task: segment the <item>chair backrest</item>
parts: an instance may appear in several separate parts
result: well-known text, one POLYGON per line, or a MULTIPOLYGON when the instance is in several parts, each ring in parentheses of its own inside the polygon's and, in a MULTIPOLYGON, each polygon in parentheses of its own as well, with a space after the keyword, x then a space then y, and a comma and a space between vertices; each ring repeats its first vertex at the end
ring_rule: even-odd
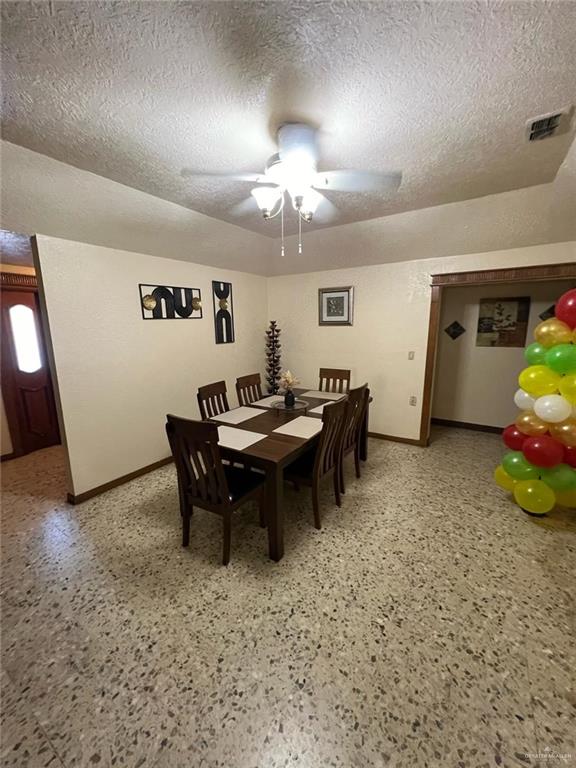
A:
POLYGON ((212 423, 189 420, 168 414, 166 428, 168 439, 176 466, 180 493, 185 492, 199 505, 211 508, 228 505, 229 493, 218 444, 218 426, 212 423))
POLYGON ((342 439, 347 417, 348 407, 347 399, 326 405, 322 413, 322 428, 316 453, 314 468, 314 476, 321 477, 333 468, 338 462, 342 446, 342 439))
POLYGON ((213 417, 230 410, 227 399, 227 393, 225 380, 199 387, 197 397, 202 420, 213 417))
POLYGON ((346 451, 358 442, 369 399, 369 394, 368 384, 350 390, 348 394, 348 410, 346 424, 343 437, 343 449, 346 451))
POLYGON ((348 393, 350 382, 350 370, 344 369, 320 368, 319 373, 319 391, 339 393, 348 393))
POLYGON ((261 378, 259 373, 256 373, 236 378, 236 388, 239 404, 241 406, 245 406, 263 398, 261 383, 261 378))

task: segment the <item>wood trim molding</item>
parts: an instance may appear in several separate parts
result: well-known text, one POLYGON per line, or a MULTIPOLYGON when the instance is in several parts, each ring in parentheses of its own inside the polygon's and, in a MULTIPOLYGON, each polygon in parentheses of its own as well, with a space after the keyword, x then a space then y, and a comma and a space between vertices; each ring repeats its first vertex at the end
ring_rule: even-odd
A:
POLYGON ((106 483, 79 494, 74 495, 68 492, 67 499, 68 503, 76 505, 139 477, 169 464, 173 462, 172 455, 146 466, 106 483))
POLYGON ((3 454, 1 455, 0 460, 2 462, 8 461, 18 457, 20 455, 13 451, 11 453, 3 454))
POLYGON ((2 271, 0 274, 0 287, 5 288, 15 288, 19 289, 32 290, 36 291, 38 288, 37 279, 35 275, 22 274, 2 271))
POLYGON ((395 442, 402 443, 419 446, 421 447, 425 445, 420 439, 416 439, 406 438, 379 433, 373 432, 368 432, 368 437, 395 442))
POLYGON ((533 280, 562 279, 576 278, 576 264, 568 262, 563 264, 543 265, 524 267, 514 267, 508 268, 438 274, 431 275, 431 286, 479 285, 495 283, 528 281, 533 280))
POLYGON ((430 422, 432 406, 433 385, 435 364, 438 340, 440 320, 441 296, 442 287, 433 285, 431 289, 431 298, 426 356, 420 432, 420 445, 429 445, 430 422))
POLYGON ((472 423, 432 417, 431 423, 436 425, 477 431, 501 434, 504 428, 500 427, 472 423))

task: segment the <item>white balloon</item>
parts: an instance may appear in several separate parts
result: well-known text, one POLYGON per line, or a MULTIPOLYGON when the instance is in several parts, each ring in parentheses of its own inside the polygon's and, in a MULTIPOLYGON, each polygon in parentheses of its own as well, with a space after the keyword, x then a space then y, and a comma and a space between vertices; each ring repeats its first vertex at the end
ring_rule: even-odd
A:
POLYGON ((517 407, 521 410, 533 410, 535 402, 535 399, 522 389, 518 389, 514 396, 514 401, 517 407))
POLYGON ((570 417, 572 410, 572 406, 565 398, 560 395, 553 394, 540 397, 536 401, 534 405, 534 410, 537 416, 544 421, 552 423, 556 423, 561 422, 570 417))

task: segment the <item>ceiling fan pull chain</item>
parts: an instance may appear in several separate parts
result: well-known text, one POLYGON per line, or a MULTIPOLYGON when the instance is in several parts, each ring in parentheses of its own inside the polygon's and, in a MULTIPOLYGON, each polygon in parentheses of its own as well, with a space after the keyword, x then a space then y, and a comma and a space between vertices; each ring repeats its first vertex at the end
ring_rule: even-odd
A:
POLYGON ((299 233, 298 253, 302 255, 302 219, 299 211, 298 213, 299 233))
POLYGON ((282 204, 281 213, 281 257, 285 256, 284 234, 284 208, 282 204))

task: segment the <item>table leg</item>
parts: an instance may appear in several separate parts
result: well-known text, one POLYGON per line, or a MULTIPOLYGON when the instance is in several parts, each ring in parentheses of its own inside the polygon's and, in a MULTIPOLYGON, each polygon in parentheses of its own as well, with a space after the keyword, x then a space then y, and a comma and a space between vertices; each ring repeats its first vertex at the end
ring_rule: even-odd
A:
POLYGON ((369 403, 366 408, 366 411, 360 434, 360 457, 362 461, 366 461, 368 457, 368 431, 369 403))
POLYGON ((276 465, 267 467, 266 482, 266 511, 269 548, 269 555, 270 559, 277 561, 281 560, 284 554, 283 525, 283 507, 282 503, 283 493, 283 469, 276 465))

